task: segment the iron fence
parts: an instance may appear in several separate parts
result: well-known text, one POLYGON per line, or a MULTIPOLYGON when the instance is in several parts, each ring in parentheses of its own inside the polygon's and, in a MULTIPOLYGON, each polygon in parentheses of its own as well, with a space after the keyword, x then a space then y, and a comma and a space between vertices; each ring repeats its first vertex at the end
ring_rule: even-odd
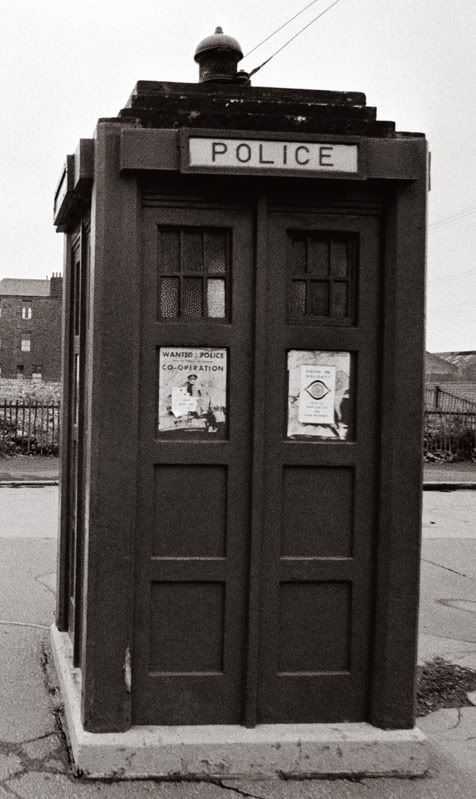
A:
MULTIPOLYGON (((425 388, 424 456, 426 461, 436 460, 476 460, 476 402, 454 395, 439 386, 425 388)), ((57 455, 59 448, 60 420, 60 401, 53 402, 0 400, 0 454, 57 455)))
POLYGON ((437 385, 425 389, 424 457, 426 461, 476 460, 476 403, 452 393, 437 385))
POLYGON ((28 455, 58 455, 59 445, 60 419, 60 402, 16 401, 0 400, 0 453, 7 455, 23 454, 28 455))

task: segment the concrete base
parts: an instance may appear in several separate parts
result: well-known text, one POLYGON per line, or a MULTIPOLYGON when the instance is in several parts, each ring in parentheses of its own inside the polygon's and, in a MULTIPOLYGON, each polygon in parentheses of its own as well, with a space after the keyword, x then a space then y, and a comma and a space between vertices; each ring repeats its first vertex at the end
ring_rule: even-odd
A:
POLYGON ((202 779, 245 778, 351 776, 421 776, 428 768, 427 738, 418 730, 382 730, 365 723, 315 724, 268 724, 249 729, 236 725, 162 727, 158 726, 132 727, 128 732, 96 734, 84 731, 80 715, 80 681, 78 671, 72 667, 72 650, 70 637, 53 626, 51 632, 52 649, 63 698, 68 731, 73 758, 78 772, 90 778, 125 778, 202 779))

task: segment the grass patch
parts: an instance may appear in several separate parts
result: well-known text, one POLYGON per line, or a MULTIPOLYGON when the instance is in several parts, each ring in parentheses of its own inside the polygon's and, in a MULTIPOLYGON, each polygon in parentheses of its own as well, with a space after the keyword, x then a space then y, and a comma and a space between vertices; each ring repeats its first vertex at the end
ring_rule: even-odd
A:
POLYGON ((453 708, 471 706, 471 702, 467 699, 467 693, 476 690, 476 671, 450 663, 441 657, 436 657, 432 660, 427 662, 422 666, 417 666, 417 716, 424 716, 441 708, 453 708))

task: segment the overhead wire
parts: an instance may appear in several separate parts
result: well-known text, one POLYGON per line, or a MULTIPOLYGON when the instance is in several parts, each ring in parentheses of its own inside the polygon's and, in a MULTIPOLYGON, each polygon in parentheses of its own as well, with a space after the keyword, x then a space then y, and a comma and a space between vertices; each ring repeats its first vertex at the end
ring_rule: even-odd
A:
POLYGON ((452 223, 459 221, 475 214, 476 212, 476 208, 472 207, 462 210, 449 217, 438 220, 430 225, 429 226, 429 230, 434 230, 452 223))
POLYGON ((429 279, 428 283, 431 284, 439 283, 445 281, 453 279, 457 279, 467 275, 472 274, 476 275, 476 269, 471 269, 461 272, 452 274, 445 276, 439 278, 429 279))
POLYGON ((293 21, 307 10, 321 0, 313 0, 305 6, 293 16, 286 21, 277 28, 264 39, 257 44, 243 56, 245 58, 256 50, 260 47, 275 35, 289 25, 293 21))
POLYGON ((465 302, 459 303, 458 302, 446 304, 447 305, 433 306, 429 307, 428 310, 430 312, 434 312, 442 310, 457 310, 466 311, 476 308, 476 302, 472 301, 465 302))
POLYGON ((257 67, 252 70, 249 74, 249 77, 251 77, 264 67, 273 58, 278 54, 308 28, 340 2, 342 0, 334 0, 328 7, 321 12, 289 39, 268 58, 257 67))

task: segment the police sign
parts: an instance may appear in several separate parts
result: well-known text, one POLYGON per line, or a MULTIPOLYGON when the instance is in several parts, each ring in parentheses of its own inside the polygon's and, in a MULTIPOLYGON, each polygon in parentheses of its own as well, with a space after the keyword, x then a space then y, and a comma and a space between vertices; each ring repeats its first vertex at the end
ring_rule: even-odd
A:
POLYGON ((192 136, 188 138, 189 160, 189 167, 221 170, 246 171, 268 171, 272 170, 300 172, 358 173, 358 145, 336 143, 328 141, 283 141, 266 139, 207 137, 192 136))

